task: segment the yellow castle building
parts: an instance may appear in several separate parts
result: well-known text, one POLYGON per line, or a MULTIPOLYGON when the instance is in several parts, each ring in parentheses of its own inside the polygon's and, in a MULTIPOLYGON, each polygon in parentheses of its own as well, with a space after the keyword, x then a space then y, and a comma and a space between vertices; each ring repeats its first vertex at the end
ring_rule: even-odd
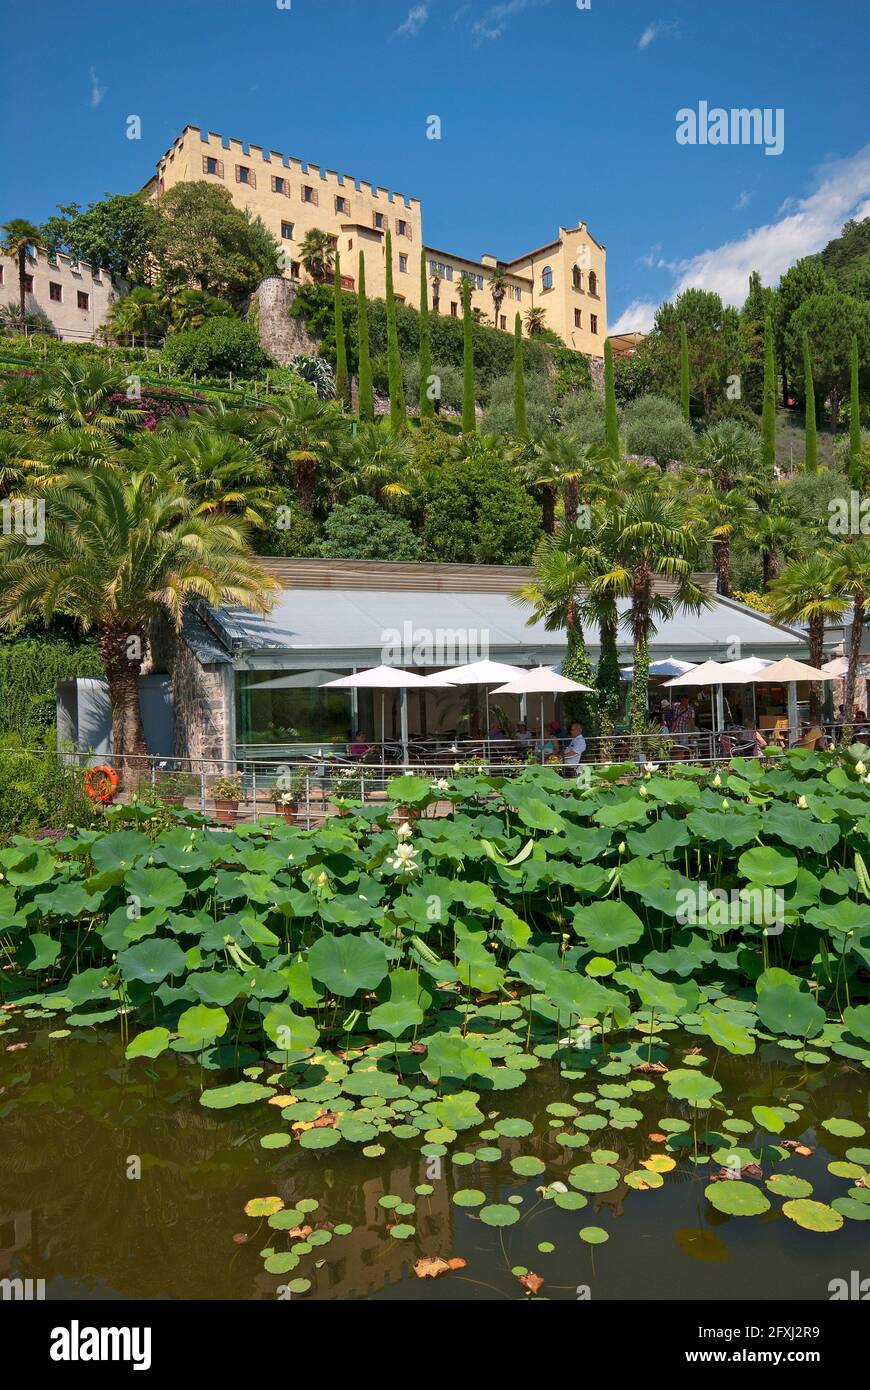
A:
POLYGON ((573 227, 559 227, 557 239, 510 260, 487 254, 476 261, 425 245, 421 201, 292 157, 188 125, 161 159, 146 190, 159 197, 178 183, 201 180, 224 185, 238 206, 261 218, 283 249, 283 274, 296 282, 307 278, 300 251, 306 233, 316 228, 328 234, 340 258, 344 288, 355 290, 359 251, 364 254, 367 294, 374 299, 386 297, 386 232, 392 236, 394 291, 397 299, 417 308, 420 296, 420 248, 426 252, 430 309, 443 314, 462 317, 462 277, 469 279, 472 308, 480 311, 481 321, 512 333, 517 311, 525 324, 529 309, 543 310, 543 325, 556 333, 569 347, 592 357, 602 358, 606 331, 606 251, 581 220, 573 227), (502 272, 493 286, 493 273, 502 272))

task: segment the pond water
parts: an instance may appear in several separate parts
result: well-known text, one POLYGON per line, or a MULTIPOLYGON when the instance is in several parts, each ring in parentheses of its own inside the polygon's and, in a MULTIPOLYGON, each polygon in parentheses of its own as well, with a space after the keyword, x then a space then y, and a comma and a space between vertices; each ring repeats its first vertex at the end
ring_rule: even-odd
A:
MULTIPOLYGON (((544 1280, 539 1295, 552 1299, 828 1300, 828 1281, 870 1268, 866 1223, 852 1220, 828 1235, 802 1229, 782 1214, 779 1197, 761 1218, 726 1216, 712 1208, 703 1191, 720 1162, 694 1165, 688 1146, 658 1189, 588 1192, 584 1208, 565 1211, 536 1191, 543 1183, 568 1182, 567 1172, 596 1149, 609 1150, 623 1177, 663 1147, 660 1121, 692 1114, 652 1075, 653 1089, 634 1093, 630 1103, 644 1115, 632 1128, 599 1127, 585 1148, 569 1148, 554 1142, 567 1120, 546 1111, 609 1078, 565 1079, 554 1062, 543 1062, 520 1090, 483 1100, 485 1114, 531 1119, 535 1130, 524 1138, 483 1138, 465 1131, 442 1159, 426 1158, 415 1141, 386 1140, 384 1154, 369 1158, 347 1142, 325 1152, 262 1149, 259 1138, 275 1129, 275 1109, 261 1104, 214 1112, 199 1105, 200 1069, 187 1058, 167 1053, 150 1063, 127 1064, 116 1032, 80 1032, 55 1040, 22 1019, 12 1042, 28 1047, 0 1054, 0 1276, 45 1279, 47 1299, 261 1299, 285 1298, 289 1279, 309 1281, 301 1296, 317 1300, 377 1299, 454 1300, 526 1298, 514 1267, 532 1271, 544 1280), (290 1208, 309 1198, 319 1203, 303 1220, 324 1233, 289 1276, 264 1272, 263 1249, 288 1249, 287 1234, 243 1212, 249 1199, 275 1194, 290 1208), (461 1188, 478 1189, 489 1203, 516 1204, 521 1220, 503 1229, 483 1224, 476 1208, 456 1206, 452 1195, 461 1188), (417 1278, 412 1266, 422 1255, 465 1260, 465 1266, 436 1279, 417 1278), (519 1155, 539 1158, 546 1167, 540 1176, 518 1177, 510 1165, 519 1155), (591 1225, 607 1233, 606 1244, 587 1244, 577 1233, 591 1225), (406 1240, 390 1237, 389 1226, 411 1222, 416 1233, 406 1240), (379 1204, 384 1195, 414 1206, 412 1215, 379 1204), (484 1156, 459 1164, 450 1155, 482 1151, 484 1156)), ((721 1054, 715 1065, 728 1107, 750 1121, 753 1104, 800 1105, 800 1120, 786 1131, 814 1152, 763 1166, 807 1179, 821 1203, 846 1194, 851 1183, 827 1170, 857 1140, 838 1138, 821 1128, 821 1120, 834 1115, 867 1126, 869 1078, 865 1069, 837 1058, 809 1068, 777 1045, 763 1043, 751 1058, 721 1054)), ((671 1049, 698 1043, 671 1033, 671 1049)))

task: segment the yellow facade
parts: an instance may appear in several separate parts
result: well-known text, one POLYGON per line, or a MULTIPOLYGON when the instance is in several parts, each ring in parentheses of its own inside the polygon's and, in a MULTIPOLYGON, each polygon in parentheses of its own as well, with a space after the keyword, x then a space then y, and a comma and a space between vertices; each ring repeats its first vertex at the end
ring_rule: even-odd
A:
POLYGON ((470 278, 472 308, 479 310, 483 321, 512 333, 517 311, 524 321, 530 308, 544 309, 545 326, 556 332, 570 348, 601 358, 606 334, 606 252, 582 222, 572 228, 561 228, 555 241, 510 261, 486 255, 475 261, 424 245, 421 201, 275 152, 188 126, 158 163, 153 189, 157 197, 180 182, 203 180, 226 186, 237 205, 260 217, 284 250, 284 275, 301 280, 308 278, 301 264, 300 248, 307 232, 318 228, 333 237, 346 289, 356 289, 359 251, 364 254, 367 294, 382 299, 386 292, 385 238, 388 229, 392 235, 394 289, 397 299, 417 307, 420 294, 420 249, 426 252, 430 307, 441 313, 462 317, 462 276, 470 278), (497 267, 505 276, 508 290, 500 304, 493 301, 491 279, 497 267))

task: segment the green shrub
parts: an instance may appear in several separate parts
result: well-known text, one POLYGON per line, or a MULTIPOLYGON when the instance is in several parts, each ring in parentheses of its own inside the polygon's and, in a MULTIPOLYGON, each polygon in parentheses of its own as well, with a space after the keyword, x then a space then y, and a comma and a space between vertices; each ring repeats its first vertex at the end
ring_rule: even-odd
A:
POLYGON ((445 463, 430 488, 426 501, 422 536, 425 558, 431 561, 490 564, 529 564, 542 530, 540 508, 517 480, 510 467, 488 453, 472 459, 451 460, 445 463))
POLYGON ((661 467, 673 459, 685 460, 691 451, 694 438, 692 429, 681 413, 680 407, 667 397, 656 395, 643 395, 630 402, 623 410, 622 425, 628 454, 653 457, 661 467))
POLYGON ((271 364, 271 360, 261 347, 256 331, 251 325, 237 319, 220 317, 208 321, 200 327, 169 335, 162 350, 161 359, 171 370, 184 374, 207 375, 211 373, 222 375, 230 373, 244 375, 256 372, 271 364))
POLYGON ((419 559, 420 543, 408 522, 387 512, 369 497, 360 496, 347 503, 335 506, 324 524, 323 537, 318 553, 325 558, 411 561, 419 559))
POLYGON ((95 644, 91 642, 77 642, 54 634, 38 636, 17 635, 0 639, 0 734, 34 732, 50 728, 55 724, 57 682, 61 680, 77 676, 101 676, 103 672, 95 644))
POLYGON ((82 789, 81 769, 62 765, 58 757, 53 733, 43 735, 43 740, 27 749, 16 735, 0 739, 0 844, 5 844, 15 834, 33 835, 46 830, 62 832, 70 825, 85 827, 100 822, 100 813, 82 789))

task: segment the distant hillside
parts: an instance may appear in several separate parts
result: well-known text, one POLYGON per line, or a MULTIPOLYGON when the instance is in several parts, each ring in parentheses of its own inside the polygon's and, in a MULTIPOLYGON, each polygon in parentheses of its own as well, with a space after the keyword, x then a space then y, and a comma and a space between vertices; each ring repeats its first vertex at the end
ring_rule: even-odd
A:
POLYGON ((860 221, 850 220, 846 223, 839 237, 831 241, 818 255, 821 264, 842 291, 864 298, 870 298, 870 217, 860 221))

